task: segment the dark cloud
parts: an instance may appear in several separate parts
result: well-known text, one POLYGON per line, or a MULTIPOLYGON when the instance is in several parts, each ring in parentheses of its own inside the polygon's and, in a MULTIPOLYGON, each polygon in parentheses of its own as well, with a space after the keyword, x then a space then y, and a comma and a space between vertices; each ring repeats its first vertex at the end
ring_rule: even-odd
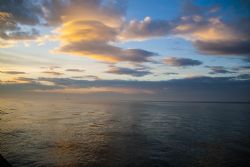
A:
POLYGON ((176 27, 174 31, 177 35, 182 35, 193 42, 194 46, 196 46, 200 52, 211 55, 221 55, 250 56, 250 39, 249 35, 250 33, 249 24, 250 18, 249 11, 250 5, 244 1, 236 1, 230 0, 225 3, 224 1, 211 1, 210 5, 204 6, 199 6, 193 1, 189 0, 184 2, 183 8, 182 15, 181 19, 176 21, 176 27), (179 31, 175 31, 178 29, 179 27, 179 31))
POLYGON ((237 79, 244 80, 250 80, 250 74, 240 74, 242 75, 238 75, 237 78, 237 79))
POLYGON ((81 41, 83 42, 79 42, 71 43, 61 47, 59 50, 61 52, 72 53, 72 54, 76 53, 80 55, 86 56, 100 61, 109 62, 117 62, 121 61, 136 62, 148 62, 152 60, 148 59, 153 56, 157 55, 157 53, 155 53, 139 49, 124 49, 104 43, 100 42, 88 41, 81 41))
POLYGON ((166 20, 153 20, 149 17, 144 17, 146 18, 142 21, 133 20, 131 21, 123 27, 123 29, 120 35, 120 38, 123 40, 140 40, 148 38, 164 36, 170 33, 170 32, 172 28, 171 22, 166 20))
POLYGON ((228 74, 237 73, 235 71, 229 70, 225 67, 221 66, 205 66, 210 69, 212 70, 208 73, 211 74, 228 74))
POLYGON ((89 17, 89 20, 92 20, 92 18, 97 16, 105 20, 109 20, 116 19, 123 16, 126 12, 127 0, 123 0, 118 2, 117 1, 109 0, 41 0, 42 2, 43 7, 46 9, 44 13, 44 18, 47 22, 48 25, 57 25, 63 22, 62 17, 63 16, 76 14, 80 14, 83 15, 79 17, 85 17, 85 16, 89 17))
POLYGON ((40 23, 40 21, 39 17, 42 16, 43 11, 40 5, 41 0, 36 1, 28 0, 1 0, 0 5, 0 11, 3 12, 10 13, 12 17, 12 21, 14 21, 14 22, 26 25, 36 25, 40 23))
POLYGON ((165 64, 178 67, 194 66, 197 66, 202 64, 202 62, 198 60, 195 60, 187 58, 183 58, 169 57, 170 58, 166 58, 164 61, 165 64))
POLYGON ((167 75, 178 75, 178 73, 172 72, 167 72, 163 74, 167 75))
MULTIPOLYGON (((33 27, 38 26, 48 26, 52 27, 61 26, 65 20, 72 20, 72 18, 79 18, 76 20, 87 20, 91 21, 102 20, 108 21, 113 24, 118 24, 118 22, 121 22, 121 18, 125 11, 126 5, 126 1, 121 1, 117 4, 116 1, 96 0, 83 0, 85 1, 77 0, 39 0, 35 1, 31 0, 2 0, 0 3, 0 39, 12 40, 10 41, 15 42, 18 40, 36 39, 39 35, 38 31, 33 27), (24 30, 23 26, 26 26, 24 30)), ((1 40, 0 43, 3 47, 4 46, 1 40)), ((98 25, 93 25, 94 27, 98 25)))
POLYGON ((42 9, 40 5, 39 7, 40 1, 22 0, 1 0, 0 5, 0 38, 3 40, 27 40, 34 39, 39 36, 39 32, 35 29, 29 27, 30 30, 23 30, 22 25, 34 26, 39 24, 39 18, 42 14, 42 9))
POLYGON ((115 74, 125 75, 128 75, 136 77, 142 77, 146 75, 152 74, 151 72, 143 69, 135 69, 120 67, 112 67, 107 71, 105 72, 115 74))
MULTIPOLYGON (((205 77, 205 76, 189 78, 168 80, 169 81, 143 81, 121 80, 79 80, 67 78, 39 78, 36 82, 26 83, 0 83, 0 89, 1 93, 20 92, 30 92, 38 90, 62 90, 66 88, 74 89, 91 88, 104 88, 108 87, 115 88, 133 88, 133 90, 139 89, 142 90, 147 90, 154 93, 150 95, 145 96, 145 95, 137 97, 140 99, 159 100, 202 100, 218 101, 216 100, 225 101, 250 101, 250 94, 249 96, 250 89, 250 84, 249 75, 244 74, 234 77, 205 77), (43 85, 41 81, 50 82, 54 85, 43 85)), ((113 97, 117 100, 117 95, 113 97)), ((135 97, 128 96, 129 99, 135 97)), ((107 96, 103 96, 104 98, 107 96)))
POLYGON ((0 73, 8 74, 15 75, 22 74, 26 74, 26 72, 18 71, 0 71, 0 73))
POLYGON ((242 0, 236 1, 230 0, 226 3, 223 1, 212 1, 206 6, 197 5, 196 1, 182 1, 183 7, 180 17, 170 20, 154 20, 148 17, 140 21, 136 20, 128 21, 124 21, 124 17, 126 13, 127 1, 99 0, 39 0, 35 1, 29 0, 0 0, 0 46, 5 47, 10 45, 16 41, 25 40, 32 40, 40 36, 36 26, 62 27, 60 34, 61 46, 56 50, 65 53, 80 55, 103 61, 120 61, 141 62, 150 61, 149 57, 157 54, 148 51, 137 49, 124 49, 110 44, 122 40, 142 40, 156 37, 169 36, 177 36, 183 38, 192 42, 200 52, 211 55, 237 55, 249 57, 250 53, 250 33, 249 24, 250 20, 249 9, 249 2, 242 0), (71 32, 67 31, 67 25, 71 32))
POLYGON ((250 62, 250 58, 246 58, 242 60, 246 61, 244 62, 250 62))
POLYGON ((247 66, 240 66, 233 69, 237 70, 250 70, 250 66, 249 65, 247 66))
POLYGON ((208 4, 210 5, 202 6, 197 5, 195 1, 188 0, 183 2, 183 5, 180 17, 171 21, 167 20, 153 20, 149 17, 147 17, 141 21, 133 20, 129 24, 125 24, 125 27, 120 36, 120 38, 129 40, 138 39, 140 40, 145 39, 149 39, 153 37, 172 36, 176 36, 181 37, 192 42, 194 45, 201 53, 211 55, 223 55, 246 56, 250 56, 250 39, 249 35, 250 33, 249 24, 250 20, 249 9, 249 4, 244 1, 236 1, 230 0, 226 3, 216 1, 212 1, 208 4), (237 12, 241 10, 241 13, 237 12))
POLYGON ((203 53, 214 55, 243 55, 250 56, 250 40, 246 40, 248 41, 221 41, 209 42, 197 41, 194 43, 197 48, 203 53))

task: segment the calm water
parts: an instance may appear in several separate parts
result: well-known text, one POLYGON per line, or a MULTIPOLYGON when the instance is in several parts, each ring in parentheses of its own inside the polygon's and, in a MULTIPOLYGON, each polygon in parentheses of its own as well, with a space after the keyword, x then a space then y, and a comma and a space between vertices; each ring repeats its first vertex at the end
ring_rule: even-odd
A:
POLYGON ((104 167, 108 166, 121 167, 145 167, 150 166, 161 167, 182 167, 186 166, 194 167, 198 166, 203 167, 237 167, 250 166, 250 104, 232 104, 198 103, 142 102, 119 102, 93 103, 69 100, 48 101, 10 100, 0 99, 0 153, 15 167, 44 166, 48 167, 53 166, 85 166, 94 167, 99 166, 104 167))

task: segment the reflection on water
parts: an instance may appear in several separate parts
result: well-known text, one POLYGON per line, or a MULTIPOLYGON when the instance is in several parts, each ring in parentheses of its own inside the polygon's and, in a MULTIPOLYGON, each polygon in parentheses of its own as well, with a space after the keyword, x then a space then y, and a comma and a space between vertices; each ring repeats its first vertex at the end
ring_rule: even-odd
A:
POLYGON ((67 100, 52 101, 17 101, 0 99, 0 152, 14 167, 31 166, 100 166, 104 167, 113 166, 121 167, 126 166, 130 167, 137 166, 145 167, 150 166, 163 167, 202 166, 212 167, 245 166, 249 166, 250 144, 250 104, 180 103, 152 102, 126 102, 86 103, 67 100))

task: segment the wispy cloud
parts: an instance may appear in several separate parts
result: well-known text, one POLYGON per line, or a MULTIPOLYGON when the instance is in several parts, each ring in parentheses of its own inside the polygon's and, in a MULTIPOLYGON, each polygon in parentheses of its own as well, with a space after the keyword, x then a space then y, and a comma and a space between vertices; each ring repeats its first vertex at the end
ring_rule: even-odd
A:
POLYGON ((208 73, 211 74, 228 74, 237 73, 231 70, 228 70, 228 69, 222 66, 205 66, 210 69, 212 70, 208 73))
POLYGON ((41 73, 47 74, 59 76, 59 75, 63 75, 64 74, 60 72, 50 71, 44 71, 41 73))
POLYGON ((0 71, 0 73, 8 74, 15 75, 22 74, 26 74, 26 72, 18 71, 0 71))
POLYGON ((64 71, 73 72, 85 72, 85 70, 83 69, 67 69, 64 71))

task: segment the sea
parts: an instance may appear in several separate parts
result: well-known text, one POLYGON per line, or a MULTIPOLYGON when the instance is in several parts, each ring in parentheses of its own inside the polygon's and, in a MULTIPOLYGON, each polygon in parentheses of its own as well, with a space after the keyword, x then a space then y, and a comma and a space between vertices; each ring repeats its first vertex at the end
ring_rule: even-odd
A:
POLYGON ((0 100, 0 154, 14 167, 250 167, 250 103, 230 102, 160 101, 90 101, 65 99, 55 100, 42 100, 20 99, 15 100, 2 98, 0 100))

